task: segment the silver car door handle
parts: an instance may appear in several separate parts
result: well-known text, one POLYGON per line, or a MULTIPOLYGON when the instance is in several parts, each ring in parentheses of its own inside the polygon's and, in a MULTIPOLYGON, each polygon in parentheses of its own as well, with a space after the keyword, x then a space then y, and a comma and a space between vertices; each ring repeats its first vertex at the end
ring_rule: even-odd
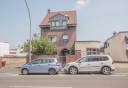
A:
POLYGON ((102 62, 101 64, 103 64, 102 62))
POLYGON ((90 65, 89 63, 88 65, 90 65))

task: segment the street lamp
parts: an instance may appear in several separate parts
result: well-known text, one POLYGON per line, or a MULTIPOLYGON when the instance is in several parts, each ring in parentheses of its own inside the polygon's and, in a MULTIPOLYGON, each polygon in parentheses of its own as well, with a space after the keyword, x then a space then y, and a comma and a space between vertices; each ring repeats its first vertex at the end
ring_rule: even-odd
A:
POLYGON ((29 16, 30 26, 29 39, 29 63, 31 60, 31 51, 32 47, 31 42, 31 17, 29 8, 26 0, 25 1, 25 2, 28 12, 29 16))

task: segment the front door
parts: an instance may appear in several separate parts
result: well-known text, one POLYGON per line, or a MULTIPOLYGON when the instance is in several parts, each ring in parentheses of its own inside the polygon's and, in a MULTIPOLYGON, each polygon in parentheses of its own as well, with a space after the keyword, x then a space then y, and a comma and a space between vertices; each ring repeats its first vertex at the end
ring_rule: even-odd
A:
POLYGON ((42 60, 41 59, 37 59, 35 60, 30 63, 29 72, 32 73, 39 73, 41 68, 40 67, 42 60))
POLYGON ((78 67, 79 71, 89 71, 90 69, 90 64, 91 63, 87 62, 87 57, 84 57, 80 59, 77 63, 78 63, 78 67))

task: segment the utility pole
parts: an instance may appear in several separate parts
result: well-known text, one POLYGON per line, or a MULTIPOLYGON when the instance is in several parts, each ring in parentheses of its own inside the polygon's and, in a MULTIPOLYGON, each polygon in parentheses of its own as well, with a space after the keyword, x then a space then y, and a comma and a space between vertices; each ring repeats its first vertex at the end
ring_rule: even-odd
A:
POLYGON ((32 48, 31 41, 31 17, 29 8, 26 0, 25 1, 25 3, 28 11, 30 24, 29 37, 29 63, 31 60, 31 52, 32 48))

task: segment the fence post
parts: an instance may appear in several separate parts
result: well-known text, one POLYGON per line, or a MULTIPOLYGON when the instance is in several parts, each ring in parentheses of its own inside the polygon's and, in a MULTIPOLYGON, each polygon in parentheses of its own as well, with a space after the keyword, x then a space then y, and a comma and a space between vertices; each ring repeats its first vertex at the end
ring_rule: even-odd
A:
POLYGON ((2 57, 0 57, 0 70, 2 67, 2 57))

